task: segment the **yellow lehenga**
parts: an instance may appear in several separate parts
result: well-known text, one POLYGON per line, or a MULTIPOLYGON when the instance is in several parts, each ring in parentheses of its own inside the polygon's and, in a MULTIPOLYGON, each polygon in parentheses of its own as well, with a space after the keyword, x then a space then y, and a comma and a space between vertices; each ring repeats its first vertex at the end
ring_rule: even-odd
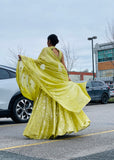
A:
POLYGON ((34 60, 34 59, 23 56, 21 56, 21 61, 19 61, 17 65, 16 76, 17 82, 22 94, 27 98, 34 101, 33 110, 31 116, 25 129, 23 135, 30 138, 37 139, 48 139, 51 137, 56 137, 60 135, 63 135, 67 133, 76 132, 85 128, 91 123, 89 119, 82 109, 90 100, 90 98, 86 90, 86 83, 75 83, 68 80, 67 72, 61 62, 62 53, 60 50, 58 58, 53 51, 53 47, 48 47, 43 49, 38 59, 34 60))

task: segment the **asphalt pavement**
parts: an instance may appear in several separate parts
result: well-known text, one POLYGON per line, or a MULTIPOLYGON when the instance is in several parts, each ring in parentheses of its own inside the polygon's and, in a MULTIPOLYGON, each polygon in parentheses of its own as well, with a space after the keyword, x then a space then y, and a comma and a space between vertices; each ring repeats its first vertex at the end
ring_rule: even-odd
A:
POLYGON ((114 160, 114 104, 108 104, 104 105, 98 104, 90 104, 84 108, 85 113, 87 114, 91 121, 91 125, 88 128, 77 133, 72 133, 72 134, 59 137, 53 140, 37 140, 29 139, 23 136, 22 134, 26 125, 27 124, 16 124, 10 119, 0 119, 0 160, 97 160, 114 160))
POLYGON ((114 149, 112 150, 111 150, 99 153, 90 155, 88 156, 81 157, 72 159, 69 160, 114 160, 114 149))
POLYGON ((0 151, 0 160, 44 160, 46 159, 38 158, 30 157, 22 155, 17 154, 4 151, 0 151))
MULTIPOLYGON (((95 154, 94 154, 87 156, 81 157, 70 159, 68 160, 114 160, 114 149, 112 150, 111 150, 95 154)), ((49 159, 38 158, 30 157, 22 155, 17 154, 4 151, 0 151, 0 160, 47 160, 49 159)))

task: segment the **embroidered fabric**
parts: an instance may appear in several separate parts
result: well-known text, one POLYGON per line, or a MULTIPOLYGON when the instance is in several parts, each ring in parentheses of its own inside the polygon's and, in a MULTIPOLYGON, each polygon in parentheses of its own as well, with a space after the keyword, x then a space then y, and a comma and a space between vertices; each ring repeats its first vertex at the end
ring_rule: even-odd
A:
POLYGON ((21 61, 18 62, 16 73, 16 79, 22 94, 26 97, 34 101, 34 105, 32 114, 23 134, 30 138, 38 139, 54 137, 58 135, 63 135, 66 133, 77 132, 82 129, 86 128, 90 123, 89 119, 83 111, 83 107, 91 100, 86 90, 86 83, 78 84, 68 80, 67 72, 64 67, 60 60, 62 56, 61 50, 58 58, 55 54, 54 54, 51 47, 48 47, 43 49, 38 59, 34 60, 34 59, 23 56, 21 56, 21 61))

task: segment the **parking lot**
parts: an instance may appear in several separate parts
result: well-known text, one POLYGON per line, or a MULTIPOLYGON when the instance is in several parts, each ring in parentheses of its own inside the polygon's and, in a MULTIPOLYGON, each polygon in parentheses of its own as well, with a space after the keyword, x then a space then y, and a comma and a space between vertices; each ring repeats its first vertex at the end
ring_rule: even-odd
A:
POLYGON ((114 103, 109 103, 111 104, 100 105, 102 104, 90 104, 84 108, 84 110, 90 119, 91 121, 91 125, 86 129, 75 134, 73 132, 71 135, 67 135, 60 137, 57 138, 53 140, 52 139, 48 140, 35 140, 29 139, 23 136, 22 134, 24 129, 26 125, 26 123, 22 124, 16 124, 10 119, 0 119, 0 158, 3 159, 17 159, 15 160, 22 159, 34 159, 32 160, 38 159, 42 159, 55 160, 59 159, 64 160, 75 159, 80 157, 84 157, 80 159, 88 158, 92 159, 99 156, 106 158, 106 154, 110 159, 112 155, 113 157, 114 143, 114 115, 113 117, 114 109, 114 103))

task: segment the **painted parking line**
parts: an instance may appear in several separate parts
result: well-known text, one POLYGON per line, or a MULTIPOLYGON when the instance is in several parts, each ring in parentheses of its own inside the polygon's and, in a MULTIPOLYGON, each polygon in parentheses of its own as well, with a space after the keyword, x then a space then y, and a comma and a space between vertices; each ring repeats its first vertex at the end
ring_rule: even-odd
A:
POLYGON ((77 136, 68 138, 61 139, 55 140, 51 140, 42 142, 29 144, 16 146, 9 147, 5 148, 1 148, 0 151, 8 150, 13 149, 25 147, 34 146, 45 144, 50 143, 59 142, 60 141, 73 139, 78 138, 87 137, 97 135, 108 133, 110 133, 114 132, 114 130, 107 130, 109 131, 105 131, 93 133, 84 135, 77 136))

